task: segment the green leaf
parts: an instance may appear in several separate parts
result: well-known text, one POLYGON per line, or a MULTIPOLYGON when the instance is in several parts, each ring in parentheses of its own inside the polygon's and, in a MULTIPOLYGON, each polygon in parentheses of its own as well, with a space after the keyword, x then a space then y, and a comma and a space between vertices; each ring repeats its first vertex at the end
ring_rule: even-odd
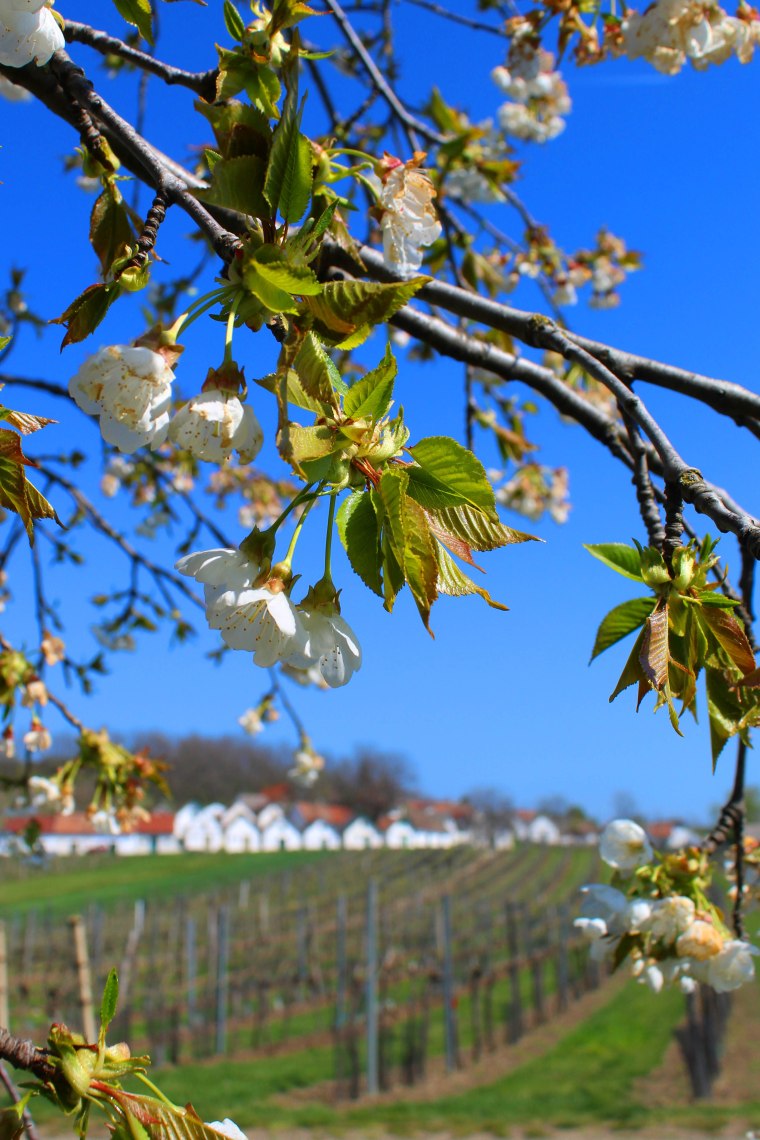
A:
POLYGON ((408 450, 419 467, 409 469, 410 493, 421 505, 436 508, 465 505, 479 509, 493 522, 497 522, 494 493, 483 466, 473 453, 452 439, 438 436, 424 439, 408 450))
POLYGON ((397 373, 397 363, 388 344, 382 361, 377 367, 355 382, 349 389, 344 398, 343 409, 346 416, 353 420, 369 420, 376 422, 386 416, 391 407, 394 384, 397 373))
POLYGON ((245 24, 237 9, 231 0, 224 0, 224 7, 223 11, 225 26, 231 38, 240 42, 243 40, 245 33, 245 24))
POLYGON ((394 283, 382 283, 354 280, 325 283, 320 296, 306 298, 304 304, 307 311, 314 317, 314 329, 327 343, 338 344, 344 342, 357 331, 386 321, 410 300, 413 295, 429 281, 430 277, 418 276, 407 281, 394 283))
MULTIPOLYGON (((304 383, 301 375, 291 368, 287 372, 286 402, 298 407, 313 412, 319 416, 323 416, 328 409, 325 404, 311 395, 304 383)), ((279 374, 271 373, 256 382, 263 388, 272 393, 276 392, 279 381, 279 374)))
POLYGON ((333 429, 326 426, 314 426, 306 427, 293 423, 286 424, 287 454, 297 464, 309 460, 317 459, 331 454, 345 444, 333 429))
POLYGON ((264 161, 253 155, 244 155, 237 157, 223 159, 214 166, 210 189, 198 195, 203 201, 237 211, 258 218, 269 218, 270 211, 262 190, 264 174, 264 161))
POLYGON ((267 308, 274 313, 293 313, 298 311, 296 303, 291 294, 274 284, 260 273, 256 262, 250 261, 243 273, 243 280, 247 289, 267 308))
POLYGON ((628 659, 615 688, 609 699, 611 703, 619 694, 632 685, 638 683, 640 696, 642 687, 647 691, 650 687, 640 661, 640 655, 644 638, 644 632, 642 629, 635 642, 628 659))
POLYGON ((40 518, 50 518, 59 521, 53 507, 27 479, 25 469, 29 465, 35 466, 23 453, 19 436, 15 432, 0 428, 0 505, 20 516, 27 533, 30 545, 34 544, 34 520, 40 518))
POLYGON ((641 573, 641 561, 639 553, 635 548, 619 543, 608 543, 604 544, 584 544, 584 548, 601 562, 624 576, 640 583, 644 580, 641 573))
POLYGON ((140 34, 150 45, 154 44, 152 21, 153 15, 150 0, 113 0, 116 8, 124 20, 137 28, 140 34))
POLYGON ((709 719, 713 770, 714 771, 719 756, 726 742, 739 731, 740 725, 744 710, 723 671, 709 667, 705 667, 705 678, 708 714, 709 719))
POLYGON ((118 976, 116 970, 112 968, 109 973, 105 984, 102 997, 100 1014, 101 1028, 103 1035, 104 1035, 115 1015, 118 1003, 119 989, 118 976))
POLYGON ((91 285, 71 303, 61 316, 50 322, 66 325, 67 331, 62 342, 61 349, 69 344, 80 342, 93 332, 103 320, 108 310, 121 293, 120 285, 114 283, 91 285))
POLYGON ((277 211, 286 222, 295 223, 302 217, 309 203, 312 191, 314 156, 310 143, 300 130, 300 124, 303 106, 297 111, 296 106, 297 95, 295 89, 290 90, 283 106, 282 117, 274 133, 264 185, 264 194, 274 215, 277 211))
POLYGON ((756 667, 755 657, 742 625, 730 612, 713 607, 707 607, 698 612, 700 623, 707 627, 731 661, 742 674, 750 674, 756 667))
POLYGON ((314 334, 309 333, 305 338, 294 361, 294 367, 307 394, 327 405, 334 403, 335 392, 338 382, 343 390, 346 386, 340 377, 336 366, 314 334))
POLYGON ((657 601, 656 597, 650 596, 629 600, 615 607, 604 617, 598 629, 590 660, 595 660, 593 659, 634 630, 643 625, 657 601))
POLYGON ((384 606, 388 612, 392 611, 396 596, 405 583, 404 564, 405 537, 403 519, 403 504, 407 479, 406 473, 402 469, 393 468, 385 471, 381 477, 380 483, 372 494, 372 500, 380 521, 383 580, 384 606))
POLYGON ((257 272, 268 281, 291 294, 306 295, 315 295, 321 292, 322 286, 313 270, 307 266, 290 263, 285 252, 280 248, 270 245, 264 245, 255 251, 253 259, 257 272))
POLYGON ((102 274, 106 275, 116 259, 124 254, 134 240, 135 236, 123 198, 115 184, 111 180, 96 201, 91 212, 90 225, 90 241, 99 260, 102 274))
POLYGON ((282 86, 278 77, 271 68, 263 65, 254 65, 251 60, 246 60, 246 66, 244 86, 247 95, 254 107, 260 111, 269 119, 279 119, 278 103, 282 92, 282 86))
POLYGON ((460 569, 440 542, 436 542, 435 550, 438 566, 438 592, 444 595, 460 597, 475 594, 480 596, 491 607, 499 610, 506 611, 508 607, 492 599, 489 593, 474 582, 460 569))
POLYGON ((199 100, 194 106, 207 119, 212 126, 221 156, 226 159, 251 155, 261 158, 265 164, 269 153, 273 133, 267 116, 252 105, 231 99, 225 103, 209 104, 199 100))
POLYGON ((405 495, 402 503, 403 511, 404 543, 403 570, 424 625, 431 634, 429 622, 431 608, 438 596, 437 582, 438 574, 438 566, 435 549, 437 545, 432 538, 425 514, 421 507, 405 495))
MULTIPOLYGON (((500 521, 494 521, 479 510, 464 504, 453 508, 445 508, 427 511, 437 523, 436 536, 459 556, 463 556, 451 540, 451 536, 463 542, 476 551, 488 551, 500 548, 510 544, 516 544, 528 541, 541 541, 536 537, 503 525, 500 521)), ((408 493, 415 498, 411 480, 408 493)))
POLYGON ((381 571, 380 530, 378 519, 369 493, 357 491, 346 498, 337 512, 336 519, 339 535, 353 570, 374 593, 382 598, 383 592, 381 571))

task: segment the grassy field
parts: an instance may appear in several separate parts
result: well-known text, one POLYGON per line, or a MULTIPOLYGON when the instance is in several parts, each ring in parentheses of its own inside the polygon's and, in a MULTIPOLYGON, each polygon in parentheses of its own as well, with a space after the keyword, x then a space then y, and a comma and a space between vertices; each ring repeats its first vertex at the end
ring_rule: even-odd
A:
POLYGON ((168 856, 137 856, 128 858, 102 855, 60 859, 46 866, 19 866, 10 862, 0 886, 0 916, 6 917, 12 912, 23 913, 31 909, 44 907, 60 913, 73 913, 93 902, 106 906, 142 898, 173 897, 180 893, 192 893, 211 890, 247 879, 293 870, 307 863, 331 858, 330 853, 303 851, 241 855, 190 853, 168 856))

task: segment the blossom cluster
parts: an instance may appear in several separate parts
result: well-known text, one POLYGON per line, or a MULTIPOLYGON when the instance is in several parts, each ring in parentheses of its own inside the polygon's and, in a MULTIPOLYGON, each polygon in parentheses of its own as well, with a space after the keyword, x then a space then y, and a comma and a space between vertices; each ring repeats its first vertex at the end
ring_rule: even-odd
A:
POLYGON ((264 568, 240 550, 213 549, 187 555, 176 563, 177 570, 204 585, 206 616, 210 628, 218 630, 228 648, 252 652, 255 665, 268 668, 278 663, 305 674, 315 666, 324 682, 333 689, 346 684, 361 666, 362 654, 356 635, 340 614, 337 593, 331 583, 323 580, 310 590, 297 607, 289 596, 294 580, 286 564, 264 568))
POLYGON ((540 519, 546 512, 558 525, 566 522, 570 512, 569 489, 569 476, 566 467, 552 468, 535 463, 521 464, 512 476, 495 489, 496 501, 508 509, 513 510, 534 521, 540 519))
POLYGON ((574 923, 589 941, 592 958, 613 961, 616 967, 628 959, 632 975, 658 993, 665 985, 676 984, 685 992, 692 992, 698 983, 706 983, 721 993, 733 990, 754 979, 754 958, 760 951, 747 941, 731 937, 716 907, 708 900, 706 860, 695 848, 657 861, 650 842, 643 829, 631 819, 617 819, 606 826, 600 841, 600 856, 615 872, 612 885, 594 884, 583 887, 582 914, 574 923))
MULTIPOLYGON (((155 450, 169 440, 198 459, 220 464, 236 451, 243 463, 250 463, 263 445, 263 433, 252 408, 242 403, 237 393, 237 375, 234 389, 228 386, 228 376, 219 371, 210 373, 200 394, 181 406, 172 417, 172 385, 175 377, 165 352, 142 345, 130 346, 114 345, 102 349, 84 362, 69 384, 70 395, 85 413, 99 417, 102 437, 123 453, 130 454, 146 444, 155 450)), ((113 479, 104 490, 111 494, 119 486, 113 479)))
POLYGON ((742 2, 735 16, 730 16, 718 3, 702 0, 658 0, 642 13, 634 10, 629 11, 619 26, 611 25, 608 35, 612 43, 612 54, 623 54, 630 59, 644 58, 663 74, 677 74, 688 60, 699 71, 712 64, 720 64, 735 55, 741 63, 749 62, 760 39, 760 22, 756 11, 742 2))
POLYGON ((559 71, 554 68, 554 55, 540 47, 534 38, 532 25, 525 21, 512 28, 513 37, 505 66, 497 66, 491 73, 493 81, 510 98, 499 108, 498 117, 500 126, 505 135, 529 141, 545 142, 557 137, 565 128, 564 117, 570 112, 572 105, 566 85, 559 71))
POLYGON ((51 11, 52 0, 0 0, 0 63, 8 67, 23 67, 32 62, 39 66, 48 62, 54 52, 64 47, 64 37, 60 26, 51 11))

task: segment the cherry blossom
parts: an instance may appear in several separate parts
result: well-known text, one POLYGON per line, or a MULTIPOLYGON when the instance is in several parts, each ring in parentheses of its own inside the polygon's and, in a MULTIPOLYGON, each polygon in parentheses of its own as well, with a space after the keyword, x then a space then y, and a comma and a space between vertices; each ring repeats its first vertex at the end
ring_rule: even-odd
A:
POLYGON ((229 1118, 224 1118, 224 1120, 210 1122, 205 1126, 213 1129, 227 1137, 231 1140, 247 1140, 246 1134, 229 1118))
POLYGON ((84 362, 69 384, 69 392, 81 409, 88 414, 99 416, 102 437, 128 455, 146 444, 156 449, 164 441, 168 432, 173 372, 162 355, 147 348, 115 345, 102 349, 84 362))
POLYGON ((26 749, 30 752, 41 751, 45 751, 51 748, 52 744, 52 737, 48 729, 44 727, 37 717, 33 717, 31 723, 30 728, 25 734, 23 738, 23 742, 26 749))
POLYGON ((357 637, 349 625, 335 608, 330 612, 329 608, 309 605, 304 602, 297 608, 308 638, 304 651, 290 656, 287 662, 297 668, 305 669, 315 662, 326 684, 333 689, 346 684, 361 667, 362 656, 357 637))
POLYGON ((622 872, 631 872, 648 861, 652 855, 652 847, 643 829, 633 821, 628 819, 619 819, 611 822, 605 827, 600 840, 600 855, 608 865, 622 872))
POLYGON ((757 947, 747 942, 736 939, 725 942, 722 950, 708 962, 705 980, 718 992, 726 992, 737 988, 746 983, 753 981, 755 974, 754 957, 760 954, 757 947))
POLYGON ((22 67, 32 62, 39 66, 47 63, 54 52, 64 47, 65 43, 62 31, 45 0, 0 0, 0 63, 9 67, 22 67))
POLYGON ((180 408, 173 417, 169 430, 169 437, 179 447, 188 451, 198 459, 221 464, 236 450, 242 463, 251 463, 260 450, 263 442, 263 432, 252 408, 247 404, 242 404, 239 398, 222 389, 209 388, 203 391, 180 408))
POLYGON ((442 227, 436 216, 432 202, 436 192, 428 176, 418 169, 416 158, 406 163, 386 156, 382 179, 373 179, 378 189, 378 205, 381 211, 380 223, 383 235, 384 261, 392 271, 403 277, 410 276, 420 267, 422 260, 422 247, 431 245, 441 235, 442 227))

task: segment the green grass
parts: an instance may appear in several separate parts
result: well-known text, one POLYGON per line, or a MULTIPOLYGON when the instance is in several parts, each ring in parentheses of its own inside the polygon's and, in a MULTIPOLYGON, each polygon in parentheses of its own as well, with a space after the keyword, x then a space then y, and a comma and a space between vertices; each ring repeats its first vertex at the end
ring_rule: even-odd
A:
POLYGON ((70 857, 58 863, 54 868, 25 868, 25 874, 14 881, 4 880, 0 888, 0 916, 6 917, 11 913, 22 913, 39 908, 48 908, 55 913, 72 913, 94 902, 107 906, 140 898, 173 897, 181 893, 198 893, 255 877, 292 870, 316 859, 331 859, 330 853, 303 851, 229 855, 225 854, 182 853, 177 855, 121 857, 111 856, 92 856, 70 857))

